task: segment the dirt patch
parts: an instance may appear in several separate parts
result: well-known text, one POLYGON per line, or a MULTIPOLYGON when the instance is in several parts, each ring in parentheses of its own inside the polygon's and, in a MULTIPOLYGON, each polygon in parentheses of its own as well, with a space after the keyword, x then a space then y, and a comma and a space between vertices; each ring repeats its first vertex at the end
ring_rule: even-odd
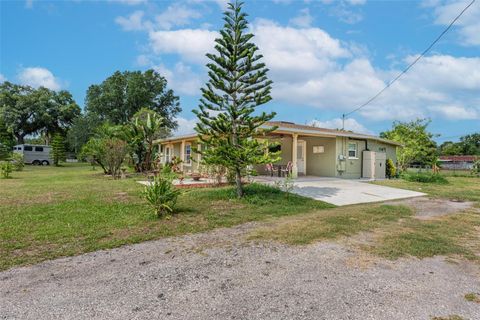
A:
POLYGON ((443 199, 433 199, 425 197, 420 197, 418 198, 413 198, 395 201, 387 202, 389 204, 402 204, 410 207, 414 209, 415 213, 415 217, 419 219, 427 219, 458 213, 471 208, 475 205, 473 202, 466 201, 462 201, 443 199))

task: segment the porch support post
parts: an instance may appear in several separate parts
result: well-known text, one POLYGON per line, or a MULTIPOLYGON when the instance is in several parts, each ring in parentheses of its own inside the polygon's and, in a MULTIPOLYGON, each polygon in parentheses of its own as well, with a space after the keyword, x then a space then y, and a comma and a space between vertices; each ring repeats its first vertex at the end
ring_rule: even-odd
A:
POLYGON ((292 177, 297 179, 298 175, 297 156, 297 147, 298 141, 297 143, 298 134, 294 133, 292 136, 292 177))
POLYGON ((184 166, 185 156, 185 140, 182 140, 181 142, 180 157, 181 161, 180 165, 180 169, 183 173, 184 166))
POLYGON ((164 158, 164 153, 162 153, 162 145, 163 144, 159 143, 158 148, 158 155, 160 158, 160 163, 163 163, 161 164, 165 163, 164 158))

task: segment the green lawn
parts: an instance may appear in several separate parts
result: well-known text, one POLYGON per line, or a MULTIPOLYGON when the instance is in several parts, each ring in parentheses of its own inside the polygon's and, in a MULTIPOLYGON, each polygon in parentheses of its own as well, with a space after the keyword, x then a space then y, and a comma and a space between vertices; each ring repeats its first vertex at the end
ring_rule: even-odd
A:
POLYGON ((410 182, 402 180, 392 180, 376 182, 378 184, 425 192, 431 197, 449 199, 474 201, 474 207, 458 213, 426 220, 415 219, 413 209, 398 205, 366 204, 341 207, 325 210, 321 212, 312 212, 301 215, 279 219, 267 226, 260 228, 252 233, 251 238, 256 239, 274 240, 291 244, 306 244, 321 240, 352 236, 361 231, 369 231, 372 235, 372 244, 359 246, 374 254, 390 259, 395 259, 405 256, 414 256, 420 258, 431 257, 437 255, 460 257, 475 261, 480 262, 480 199, 480 179, 471 177, 447 177, 449 184, 438 184, 410 182))
POLYGON ((219 227, 228 227, 250 221, 270 220, 267 224, 252 232, 251 238, 280 241, 292 244, 306 244, 325 239, 331 240, 350 236, 367 231, 375 235, 375 243, 363 248, 370 252, 391 259, 409 255, 421 258, 437 255, 461 256, 473 260, 479 260, 480 246, 480 179, 465 177, 448 177, 449 184, 427 184, 396 180, 376 182, 383 185, 427 192, 431 197, 476 201, 476 207, 461 213, 428 220, 419 220, 413 217, 413 210, 402 205, 367 204, 341 207, 336 208, 325 203, 293 195, 288 198, 277 189, 255 184, 246 187, 246 198, 239 200, 235 198, 235 191, 232 187, 186 190, 179 199, 177 213, 170 219, 159 219, 140 196, 143 186, 135 182, 142 177, 114 181, 104 176, 99 170, 93 172, 89 166, 69 164, 62 167, 37 167, 27 166, 23 172, 13 172, 13 179, 0 179, 0 270, 53 258, 71 255, 164 237, 204 231, 219 227))
POLYGON ((0 179, 0 271, 14 266, 33 263, 62 256, 66 256, 163 237, 203 231, 219 227, 227 227, 246 222, 262 220, 273 217, 292 215, 333 207, 328 204, 293 195, 288 198, 278 190, 255 184, 246 187, 247 198, 240 200, 235 199, 234 191, 231 187, 211 189, 192 189, 185 192, 178 201, 178 212, 170 219, 160 219, 155 216, 152 210, 140 196, 143 186, 137 183, 139 177, 115 181, 103 176, 99 170, 93 172, 90 167, 85 165, 67 164, 63 167, 41 167, 27 166, 23 172, 12 172, 13 179, 0 179))
POLYGON ((445 185, 432 183, 428 183, 410 182, 400 179, 377 181, 376 184, 423 192, 432 197, 470 201, 475 201, 480 202, 480 177, 473 177, 447 176, 446 178, 449 183, 445 185))

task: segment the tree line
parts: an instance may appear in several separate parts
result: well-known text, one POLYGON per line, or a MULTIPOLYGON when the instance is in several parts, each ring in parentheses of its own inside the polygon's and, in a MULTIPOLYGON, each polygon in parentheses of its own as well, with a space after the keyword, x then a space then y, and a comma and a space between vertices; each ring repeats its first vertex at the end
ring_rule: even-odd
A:
POLYGON ((437 165, 438 157, 444 155, 480 155, 480 132, 462 136, 459 142, 445 142, 439 145, 433 140, 441 135, 432 134, 428 129, 431 120, 427 119, 417 119, 412 121, 406 122, 394 121, 392 129, 381 133, 380 137, 401 143, 402 147, 397 149, 397 162, 400 169, 405 169, 412 164, 421 165, 437 165))
POLYGON ((107 147, 117 146, 120 140, 125 147, 125 153, 129 155, 137 171, 150 170, 153 157, 152 140, 170 135, 177 127, 175 117, 181 111, 179 99, 167 85, 167 80, 154 70, 143 71, 135 71, 116 72, 101 83, 92 85, 88 88, 83 112, 68 91, 62 90, 57 92, 43 87, 38 88, 6 82, 0 84, 0 147, 3 151, 12 149, 13 145, 26 143, 51 144, 54 138, 59 136, 65 141, 67 151, 83 157, 91 157, 107 171, 105 163, 109 161, 103 157, 107 147))

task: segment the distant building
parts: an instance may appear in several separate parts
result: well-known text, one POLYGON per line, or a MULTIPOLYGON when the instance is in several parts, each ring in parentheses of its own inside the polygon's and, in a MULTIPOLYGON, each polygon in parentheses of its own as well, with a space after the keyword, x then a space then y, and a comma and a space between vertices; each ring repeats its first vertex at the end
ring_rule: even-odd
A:
POLYGON ((470 170, 473 168, 473 164, 476 160, 480 158, 479 156, 469 155, 460 155, 456 156, 440 156, 439 159, 441 164, 441 168, 443 169, 452 170, 470 170))

